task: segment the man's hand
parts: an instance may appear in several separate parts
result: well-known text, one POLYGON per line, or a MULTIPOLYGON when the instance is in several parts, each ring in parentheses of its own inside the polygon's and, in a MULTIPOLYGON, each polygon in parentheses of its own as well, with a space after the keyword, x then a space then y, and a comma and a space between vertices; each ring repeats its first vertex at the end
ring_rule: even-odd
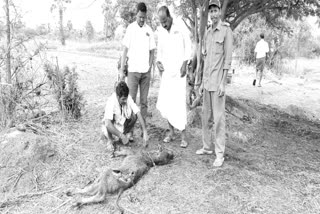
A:
POLYGON ((161 62, 159 61, 157 61, 156 64, 160 72, 163 72, 164 70, 164 68, 161 62))
POLYGON ((121 140, 124 145, 128 144, 129 140, 126 135, 122 134, 121 133, 120 138, 121 140))
POLYGON ((124 70, 121 68, 120 67, 119 74, 119 81, 125 81, 125 77, 124 70))
POLYGON ((225 95, 225 85, 222 83, 220 83, 218 90, 218 96, 221 97, 225 95))
POLYGON ((187 65, 186 61, 184 62, 183 63, 180 70, 181 78, 185 76, 186 74, 186 63, 187 65))
POLYGON ((146 147, 148 146, 149 137, 146 129, 145 131, 144 129, 143 134, 143 139, 144 143, 143 146, 146 147))
POLYGON ((201 84, 199 87, 199 95, 202 96, 204 88, 204 85, 203 80, 201 84))

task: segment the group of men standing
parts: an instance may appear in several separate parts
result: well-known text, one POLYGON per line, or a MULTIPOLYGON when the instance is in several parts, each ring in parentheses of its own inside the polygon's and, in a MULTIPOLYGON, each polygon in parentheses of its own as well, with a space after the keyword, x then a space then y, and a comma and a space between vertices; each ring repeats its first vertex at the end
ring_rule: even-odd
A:
MULTIPOLYGON (((146 146, 149 139, 146 127, 146 122, 148 103, 148 95, 150 83, 151 71, 154 59, 154 52, 157 47, 157 56, 156 63, 161 75, 161 81, 157 104, 157 108, 163 117, 168 121, 169 131, 163 141, 168 143, 175 139, 175 128, 181 132, 181 147, 185 148, 189 145, 186 136, 187 115, 186 92, 186 75, 187 63, 191 56, 191 41, 188 33, 171 15, 167 6, 159 7, 158 14, 161 25, 158 35, 158 41, 156 46, 152 29, 146 24, 147 6, 143 3, 138 3, 136 20, 127 27, 123 42, 124 49, 120 69, 120 83, 117 84, 115 93, 108 99, 105 111, 103 130, 104 134, 108 139, 108 148, 113 149, 114 138, 118 137, 125 144, 133 140, 132 131, 135 122, 138 118, 142 128, 143 138, 146 146), (140 89, 140 111, 135 103, 138 89, 140 89), (125 64, 128 56, 128 66, 127 85, 125 81, 125 64)), ((207 28, 204 38, 203 50, 204 60, 203 80, 200 89, 203 94, 202 121, 202 137, 203 147, 195 152, 199 155, 212 154, 215 150, 216 158, 213 165, 219 167, 224 163, 225 141, 225 93, 226 77, 231 65, 232 53, 232 32, 228 24, 221 21, 221 6, 219 0, 210 0, 209 5, 209 16, 212 23, 207 28)))

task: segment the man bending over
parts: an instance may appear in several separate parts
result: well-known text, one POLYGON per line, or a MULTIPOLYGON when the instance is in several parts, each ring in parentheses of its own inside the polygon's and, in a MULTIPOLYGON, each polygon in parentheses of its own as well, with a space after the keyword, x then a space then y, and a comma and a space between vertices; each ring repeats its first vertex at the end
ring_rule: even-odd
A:
POLYGON ((114 149, 114 145, 115 137, 119 138, 123 144, 127 144, 131 140, 133 141, 130 134, 138 118, 142 128, 143 134, 144 146, 147 146, 148 140, 148 136, 147 131, 144 120, 137 105, 134 102, 132 98, 129 94, 129 89, 127 85, 123 80, 117 84, 115 93, 114 93, 109 97, 105 108, 105 112, 103 120, 102 131, 104 135, 108 139, 107 148, 108 150, 113 151, 114 149))

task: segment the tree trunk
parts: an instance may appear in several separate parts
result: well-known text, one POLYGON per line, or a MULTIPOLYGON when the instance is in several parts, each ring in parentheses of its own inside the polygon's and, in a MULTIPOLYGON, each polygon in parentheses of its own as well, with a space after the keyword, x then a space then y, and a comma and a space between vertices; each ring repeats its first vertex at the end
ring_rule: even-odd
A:
POLYGON ((10 45, 11 41, 10 22, 9 5, 9 4, 8 0, 5 0, 6 20, 6 25, 7 43, 6 61, 6 65, 7 83, 10 84, 11 84, 11 49, 10 45))
POLYGON ((203 39, 207 25, 208 21, 208 10, 209 0, 205 0, 205 1, 201 8, 200 13, 200 17, 199 36, 199 41, 197 49, 197 62, 196 76, 195 83, 196 85, 200 85, 201 84, 202 74, 201 65, 202 65, 201 61, 202 47, 203 43, 203 39))
POLYGON ((65 38, 63 26, 63 8, 61 7, 59 7, 59 20, 60 36, 60 40, 62 45, 65 45, 65 38))
POLYGON ((105 30, 105 41, 109 40, 108 39, 108 31, 109 27, 108 24, 109 26, 107 14, 105 14, 104 22, 105 30))
POLYGON ((226 16, 226 12, 227 6, 229 2, 229 0, 224 0, 223 3, 221 11, 221 20, 224 21, 226 17, 224 16, 226 16))

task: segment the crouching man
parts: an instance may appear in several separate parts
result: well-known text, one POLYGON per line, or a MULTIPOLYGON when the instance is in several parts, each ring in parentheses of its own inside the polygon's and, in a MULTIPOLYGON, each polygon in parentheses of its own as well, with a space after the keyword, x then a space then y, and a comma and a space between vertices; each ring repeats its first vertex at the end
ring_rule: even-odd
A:
POLYGON ((148 143, 148 136, 145 123, 143 118, 138 107, 134 102, 132 98, 129 94, 129 89, 127 85, 123 80, 116 85, 115 92, 108 98, 105 110, 103 121, 102 130, 103 134, 108 140, 107 144, 107 148, 110 152, 114 150, 114 143, 116 136, 123 144, 127 144, 129 141, 133 141, 132 130, 138 118, 142 127, 143 135, 144 146, 146 147, 148 143))

